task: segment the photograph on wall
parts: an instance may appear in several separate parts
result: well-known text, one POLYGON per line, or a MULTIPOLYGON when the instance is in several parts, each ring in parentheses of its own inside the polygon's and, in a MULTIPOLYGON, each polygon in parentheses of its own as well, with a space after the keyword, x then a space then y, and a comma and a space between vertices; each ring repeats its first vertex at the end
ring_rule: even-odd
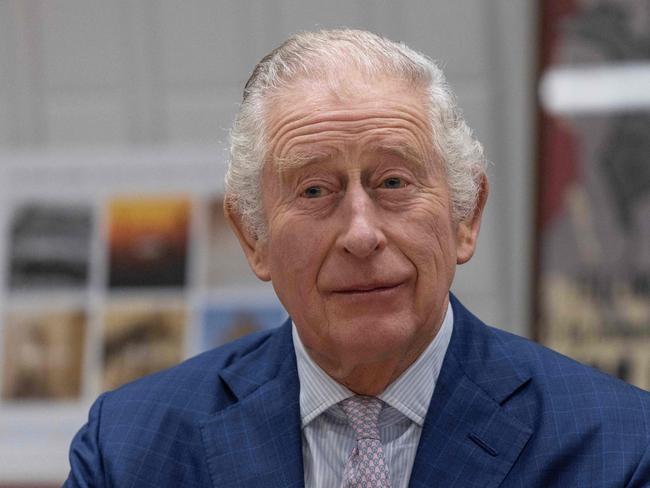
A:
POLYGON ((209 221, 208 232, 207 286, 211 287, 226 287, 256 285, 261 283, 251 270, 238 241, 225 218, 223 210, 223 197, 216 197, 209 200, 207 206, 207 213, 209 221))
POLYGON ((29 202, 17 206, 10 217, 9 236, 8 269, 9 288, 13 290, 41 290, 84 287, 88 279, 92 229, 92 209, 86 205, 65 204, 54 202, 29 202))
POLYGON ((150 302, 114 304, 107 309, 104 318, 102 386, 104 390, 112 389, 143 376, 174 365, 182 360, 184 351, 184 340, 187 318, 186 310, 182 302, 173 300, 158 300, 150 302))
POLYGON ((84 341, 86 329, 86 316, 83 310, 72 309, 68 310, 53 310, 34 312, 14 312, 7 314, 3 329, 3 339, 2 397, 6 400, 65 400, 79 398, 81 390, 84 341))
POLYGON ((629 68, 649 60, 650 50, 639 47, 650 46, 650 3, 635 1, 626 2, 614 1, 588 2, 557 0, 549 3, 543 18, 548 35, 543 44, 544 73, 542 79, 544 109, 541 128, 539 224, 538 338, 552 348, 643 388, 650 389, 650 163, 650 109, 632 104, 635 83, 629 68), (577 96, 588 91, 595 78, 588 70, 597 68, 609 82, 609 90, 601 82, 599 92, 584 98, 577 96), (626 92, 625 106, 614 95, 626 92))
POLYGON ((183 287, 186 283, 188 252, 188 243, 191 205, 188 197, 152 197, 122 197, 113 199, 109 205, 109 259, 108 280, 110 288, 131 287, 183 287))
POLYGON ((214 348, 254 332, 281 326, 289 316, 279 302, 268 299, 255 300, 249 296, 245 299, 233 299, 232 302, 216 303, 206 305, 202 312, 199 350, 203 351, 214 348))

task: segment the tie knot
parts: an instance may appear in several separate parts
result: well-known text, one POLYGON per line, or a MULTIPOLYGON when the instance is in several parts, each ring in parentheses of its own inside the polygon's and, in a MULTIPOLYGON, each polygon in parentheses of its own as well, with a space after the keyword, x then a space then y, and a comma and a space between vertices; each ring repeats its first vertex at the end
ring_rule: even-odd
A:
POLYGON ((367 396, 353 396, 339 403, 347 416, 350 425, 356 433, 357 440, 364 439, 380 439, 378 424, 378 420, 383 404, 379 398, 367 396))

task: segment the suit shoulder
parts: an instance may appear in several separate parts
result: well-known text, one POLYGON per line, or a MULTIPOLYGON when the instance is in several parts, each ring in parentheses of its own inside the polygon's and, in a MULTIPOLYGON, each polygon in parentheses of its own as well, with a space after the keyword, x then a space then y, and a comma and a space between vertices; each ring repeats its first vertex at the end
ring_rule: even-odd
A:
POLYGON ((70 452, 71 468, 70 483, 76 485, 74 480, 103 479, 102 470, 111 477, 111 486, 206 486, 210 484, 205 457, 196 455, 203 447, 202 426, 215 412, 229 407, 236 399, 222 376, 231 368, 243 368, 257 373, 261 369, 273 375, 275 359, 285 352, 280 346, 287 343, 291 328, 286 324, 281 328, 255 334, 199 355, 171 368, 145 377, 101 395, 91 408, 87 424, 79 432, 73 441, 70 452), (156 466, 145 482, 138 476, 142 465, 156 466))
POLYGON ((595 413, 594 417, 603 419, 626 418, 630 431, 635 429, 635 422, 640 425, 646 436, 650 439, 650 393, 630 385, 530 340, 487 325, 465 308, 455 296, 450 296, 454 314, 454 327, 450 349, 458 365, 472 381, 485 391, 494 400, 501 404, 511 397, 523 400, 522 416, 535 416, 541 414, 582 411, 588 410, 595 413))
POLYGON ((647 420, 650 433, 650 393, 620 380, 590 366, 584 364, 529 339, 489 326, 485 326, 488 333, 494 337, 503 352, 520 372, 534 380, 535 385, 546 393, 555 395, 556 399, 579 397, 583 401, 597 404, 603 407, 635 409, 647 420))

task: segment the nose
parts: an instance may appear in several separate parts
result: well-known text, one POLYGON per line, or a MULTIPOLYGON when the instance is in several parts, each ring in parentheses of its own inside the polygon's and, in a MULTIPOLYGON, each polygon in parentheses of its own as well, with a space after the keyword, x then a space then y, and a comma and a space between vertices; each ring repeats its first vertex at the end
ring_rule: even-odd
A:
POLYGON ((365 189, 360 187, 354 187, 347 190, 342 208, 344 226, 338 239, 339 247, 346 252, 359 258, 366 258, 386 246, 386 238, 381 228, 375 203, 365 189))

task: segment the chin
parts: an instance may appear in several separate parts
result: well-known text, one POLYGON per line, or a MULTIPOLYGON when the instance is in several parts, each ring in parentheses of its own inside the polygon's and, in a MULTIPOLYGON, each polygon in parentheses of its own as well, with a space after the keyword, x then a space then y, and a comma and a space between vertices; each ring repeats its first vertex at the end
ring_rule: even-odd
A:
POLYGON ((334 331, 332 341, 337 345, 339 350, 356 359, 367 358, 374 361, 387 360, 393 357, 402 355, 403 351, 407 349, 413 338, 411 333, 397 322, 392 321, 388 323, 383 320, 360 320, 356 319, 334 331))

